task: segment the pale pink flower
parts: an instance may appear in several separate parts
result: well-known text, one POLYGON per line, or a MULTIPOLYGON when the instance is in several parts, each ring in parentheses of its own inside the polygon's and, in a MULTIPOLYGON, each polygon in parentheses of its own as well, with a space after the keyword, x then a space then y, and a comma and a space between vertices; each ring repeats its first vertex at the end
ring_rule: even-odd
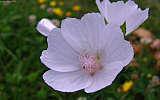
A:
POLYGON ((153 39, 151 38, 141 38, 140 41, 142 44, 147 44, 145 45, 152 43, 153 39))
POLYGON ((53 11, 52 13, 53 8, 49 8, 51 7, 47 8, 47 11, 49 15, 53 15, 53 11))
POLYGON ((126 35, 127 35, 136 29, 147 19, 148 19, 149 8, 148 8, 145 10, 141 10, 135 2, 131 0, 128 0, 128 2, 124 3, 124 1, 120 1, 111 3, 109 0, 103 0, 101 3, 100 0, 96 0, 97 5, 101 13, 106 19, 108 23, 117 24, 115 25, 120 25, 124 24, 125 21, 126 23, 126 35))
POLYGON ((87 98, 85 97, 80 97, 76 100, 87 100, 87 98))
POLYGON ((132 59, 134 54, 133 49, 131 45, 128 41, 124 40, 124 37, 120 27, 108 24, 105 24, 104 17, 97 13, 91 13, 84 15, 81 19, 69 18, 62 21, 61 28, 54 28, 50 33, 47 38, 48 46, 47 50, 44 50, 40 58, 43 64, 45 64, 50 70, 44 73, 43 78, 47 84, 56 90, 64 92, 72 92, 77 91, 83 89, 88 93, 92 93, 104 88, 109 85, 111 85, 114 80, 118 74, 123 68, 125 66, 129 64, 132 59))

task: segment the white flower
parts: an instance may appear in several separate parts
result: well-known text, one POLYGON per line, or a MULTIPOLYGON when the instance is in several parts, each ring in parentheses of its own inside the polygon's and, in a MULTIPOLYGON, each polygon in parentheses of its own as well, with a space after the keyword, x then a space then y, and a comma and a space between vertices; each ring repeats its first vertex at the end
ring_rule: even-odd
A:
POLYGON ((42 52, 42 54, 40 58, 43 64, 52 69, 44 73, 43 78, 47 84, 56 90, 64 92, 72 92, 77 91, 83 89, 88 93, 95 92, 111 84, 118 74, 123 68, 125 66, 130 62, 134 55, 132 46, 129 42, 125 40, 120 28, 109 24, 107 25, 105 24, 104 17, 97 13, 91 13, 87 14, 80 19, 68 18, 62 21, 61 29, 57 28, 53 29, 50 33, 47 38, 48 44, 48 48, 42 52))
POLYGON ((126 23, 126 35, 127 35, 139 27, 139 25, 141 25, 147 18, 148 20, 148 16, 149 8, 146 8, 148 9, 142 11, 139 7, 138 9, 137 3, 136 5, 135 2, 131 0, 127 0, 129 1, 125 3, 122 1, 115 2, 111 3, 109 0, 105 0, 102 2, 99 1, 101 0, 96 0, 97 5, 101 13, 106 19, 108 23, 110 23, 118 25, 123 25, 125 21, 126 23))

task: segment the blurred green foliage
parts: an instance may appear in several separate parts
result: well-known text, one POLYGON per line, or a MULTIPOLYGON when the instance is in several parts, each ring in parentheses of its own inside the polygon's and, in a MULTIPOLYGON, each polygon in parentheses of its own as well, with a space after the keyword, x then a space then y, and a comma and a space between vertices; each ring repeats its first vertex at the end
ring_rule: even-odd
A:
MULTIPOLYGON (((156 87, 151 91, 146 91, 147 86, 149 85, 151 80, 146 77, 147 74, 150 73, 153 75, 159 75, 152 69, 155 64, 151 56, 151 52, 150 48, 148 48, 138 55, 136 55, 136 60, 138 63, 139 68, 133 66, 129 66, 120 73, 112 85, 100 91, 95 93, 89 94, 84 93, 83 90, 73 93, 63 93, 55 91, 45 84, 42 78, 43 73, 48 70, 40 61, 40 56, 42 51, 47 48, 46 37, 42 36, 36 29, 36 25, 39 20, 45 17, 48 18, 53 19, 53 18, 61 20, 65 18, 65 15, 61 18, 55 15, 50 16, 46 10, 41 10, 37 1, 38 0, 17 0, 16 2, 11 3, 8 5, 4 5, 4 3, 0 1, 0 13, 1 11, 0 18, 0 100, 77 100, 78 97, 85 97, 89 100, 160 100, 160 87, 156 87), (121 87, 124 82, 131 80, 130 76, 133 73, 143 77, 139 77, 138 80, 134 81, 132 89, 126 93, 121 92, 117 92, 117 88, 121 87), (27 18, 31 15, 36 15, 36 23, 31 24, 27 18), (143 58, 146 58, 148 61, 144 62, 143 58)), ((153 32, 153 33, 158 39, 160 36, 160 0, 135 0, 141 8, 150 8, 150 18, 141 26, 153 32)), ((98 9, 95 3, 95 0, 64 0, 64 7, 61 7, 63 11, 71 11, 72 13, 72 17, 80 18, 82 16, 86 13, 91 12, 98 12, 98 9), (78 13, 71 10, 74 5, 78 5, 82 8, 78 13)), ((49 8, 49 2, 52 0, 48 0, 46 4, 49 8)), ((60 0, 56 0, 57 2, 60 0)), ((111 0, 116 1, 118 0, 111 0)))

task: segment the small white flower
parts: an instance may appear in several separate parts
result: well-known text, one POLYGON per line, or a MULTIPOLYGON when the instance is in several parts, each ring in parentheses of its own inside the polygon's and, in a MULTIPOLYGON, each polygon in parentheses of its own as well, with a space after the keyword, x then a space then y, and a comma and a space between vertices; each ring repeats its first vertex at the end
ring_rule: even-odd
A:
POLYGON ((101 13, 106 19, 108 23, 110 23, 118 25, 123 25, 125 21, 126 23, 126 35, 127 35, 136 29, 147 19, 148 19, 148 15, 149 9, 148 7, 147 9, 142 11, 134 1, 130 0, 127 0, 129 1, 125 3, 122 1, 115 2, 111 3, 109 0, 105 0, 102 2, 99 1, 101 0, 96 0, 97 5, 101 13))
POLYGON ((68 18, 62 21, 61 29, 55 28, 51 31, 47 38, 48 44, 48 48, 42 52, 42 54, 40 58, 43 64, 52 69, 44 73, 43 78, 47 84, 56 90, 64 92, 72 92, 77 91, 83 89, 88 93, 95 92, 111 84, 114 80, 118 74, 123 68, 125 66, 132 60, 134 54, 133 49, 130 43, 124 39, 123 33, 121 31, 120 27, 116 27, 109 24, 105 25, 104 17, 97 13, 91 13, 87 14, 80 19, 68 18))
POLYGON ((52 19, 52 21, 51 19, 52 23, 58 27, 60 25, 60 21, 57 19, 52 19))
POLYGON ((31 24, 34 24, 36 21, 36 16, 34 15, 30 15, 28 19, 31 24))

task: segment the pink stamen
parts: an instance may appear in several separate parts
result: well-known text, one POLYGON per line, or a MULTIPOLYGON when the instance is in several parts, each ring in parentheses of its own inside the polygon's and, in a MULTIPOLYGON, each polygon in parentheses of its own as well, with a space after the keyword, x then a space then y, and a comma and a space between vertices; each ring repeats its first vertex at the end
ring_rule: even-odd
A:
POLYGON ((82 55, 81 54, 80 59, 82 63, 82 69, 85 70, 85 71, 90 73, 92 77, 96 71, 102 69, 102 67, 98 58, 99 58, 99 56, 89 55, 85 54, 87 55, 82 55))

